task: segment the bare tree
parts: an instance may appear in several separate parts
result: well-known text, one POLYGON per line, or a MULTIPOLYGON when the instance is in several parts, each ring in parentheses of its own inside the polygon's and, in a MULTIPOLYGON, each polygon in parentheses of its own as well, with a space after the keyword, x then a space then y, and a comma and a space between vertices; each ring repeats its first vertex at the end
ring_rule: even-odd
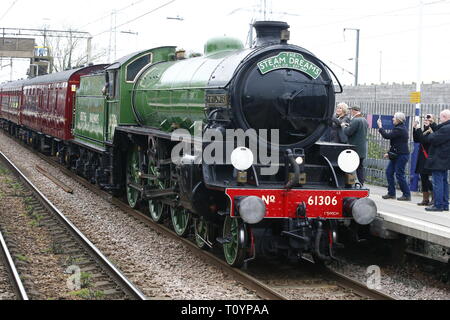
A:
MULTIPOLYGON (((87 49, 87 39, 72 36, 70 27, 69 32, 67 37, 48 37, 44 38, 44 45, 48 48, 49 52, 48 55, 53 57, 53 67, 56 73, 62 71, 87 64, 89 59, 87 49)), ((98 50, 94 47, 92 49, 93 54, 91 55, 90 60, 93 61, 100 59, 106 56, 107 51, 106 49, 98 50)))

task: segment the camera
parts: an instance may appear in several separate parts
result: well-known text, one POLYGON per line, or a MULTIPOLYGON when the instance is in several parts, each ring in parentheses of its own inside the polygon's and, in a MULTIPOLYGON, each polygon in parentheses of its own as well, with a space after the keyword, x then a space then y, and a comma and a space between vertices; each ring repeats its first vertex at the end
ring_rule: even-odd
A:
POLYGON ((433 117, 431 115, 427 115, 426 118, 427 119, 431 119, 433 117))

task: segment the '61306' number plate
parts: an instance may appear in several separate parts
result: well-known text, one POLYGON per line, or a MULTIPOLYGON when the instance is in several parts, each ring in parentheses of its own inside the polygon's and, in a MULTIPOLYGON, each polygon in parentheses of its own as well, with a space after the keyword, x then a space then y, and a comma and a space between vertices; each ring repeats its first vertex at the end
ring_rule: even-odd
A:
POLYGON ((311 206, 321 206, 325 205, 327 206, 331 205, 335 206, 338 204, 338 200, 336 196, 333 197, 329 196, 312 196, 308 198, 307 204, 311 206))

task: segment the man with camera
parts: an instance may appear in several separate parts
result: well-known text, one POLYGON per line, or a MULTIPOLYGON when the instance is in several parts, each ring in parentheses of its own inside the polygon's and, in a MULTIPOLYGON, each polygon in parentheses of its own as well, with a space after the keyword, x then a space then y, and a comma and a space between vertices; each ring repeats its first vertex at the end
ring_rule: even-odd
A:
POLYGON ((419 149, 416 165, 415 173, 420 175, 420 179, 421 181, 423 198, 422 202, 418 203, 419 206, 430 206, 432 203, 430 199, 432 195, 433 188, 431 178, 431 171, 425 168, 425 163, 429 156, 430 143, 424 143, 423 138, 427 136, 435 131, 437 126, 433 115, 427 114, 423 120, 423 130, 420 126, 420 122, 416 121, 413 126, 413 136, 414 142, 420 144, 419 149))
POLYGON ((386 176, 388 183, 388 194, 382 197, 384 199, 396 199, 395 178, 396 178, 403 195, 396 200, 402 201, 411 201, 411 193, 410 188, 406 180, 405 172, 407 163, 409 160, 410 152, 408 147, 409 139, 408 129, 406 127, 406 118, 405 114, 401 112, 396 112, 392 120, 395 128, 388 133, 383 127, 382 120, 378 119, 377 123, 379 128, 379 132, 384 139, 390 140, 390 151, 384 156, 390 160, 386 171, 386 176))
POLYGON ((429 155, 424 167, 432 172, 433 182, 434 205, 425 209, 426 211, 433 212, 449 211, 449 199, 448 176, 448 170, 450 170, 450 110, 446 109, 440 113, 440 125, 436 127, 436 131, 423 138, 423 143, 430 143, 429 155))

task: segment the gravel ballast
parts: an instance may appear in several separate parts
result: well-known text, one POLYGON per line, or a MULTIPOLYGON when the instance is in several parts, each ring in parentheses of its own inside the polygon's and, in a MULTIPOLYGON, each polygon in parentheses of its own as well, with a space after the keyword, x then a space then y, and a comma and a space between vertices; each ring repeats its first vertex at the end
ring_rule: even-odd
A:
POLYGON ((134 283, 138 286, 147 297, 155 299, 243 300, 254 299, 260 299, 253 292, 247 289, 219 269, 206 263, 202 259, 195 256, 183 245, 163 235, 156 232, 135 219, 125 214, 121 210, 89 191, 1 132, 0 137, 0 150, 8 156, 47 197, 134 283), (38 172, 35 167, 38 165, 73 189, 73 194, 66 193, 38 172))

